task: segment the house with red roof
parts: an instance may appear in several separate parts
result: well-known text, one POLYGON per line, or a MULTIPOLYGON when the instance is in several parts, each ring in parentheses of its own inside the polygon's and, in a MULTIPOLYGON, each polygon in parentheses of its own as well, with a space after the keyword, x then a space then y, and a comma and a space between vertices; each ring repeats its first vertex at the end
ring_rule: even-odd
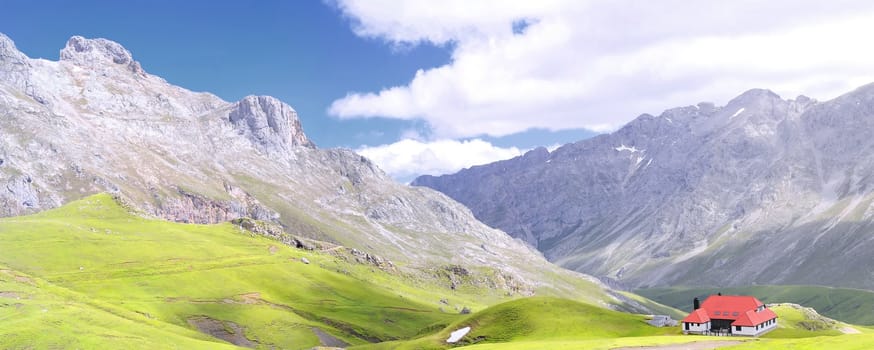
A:
POLYGON ((684 334, 721 334, 751 336, 758 336, 777 328, 777 315, 758 299, 752 296, 724 296, 719 294, 710 296, 702 304, 697 297, 693 301, 693 311, 681 321, 684 334))

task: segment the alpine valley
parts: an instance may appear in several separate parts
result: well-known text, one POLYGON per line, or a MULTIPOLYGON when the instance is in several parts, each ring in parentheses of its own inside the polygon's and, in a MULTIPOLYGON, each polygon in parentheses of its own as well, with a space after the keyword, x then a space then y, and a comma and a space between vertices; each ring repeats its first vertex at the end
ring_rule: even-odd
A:
MULTIPOLYGON (((794 304, 772 305, 782 324, 762 338, 741 340, 681 335, 680 327, 654 327, 645 322, 654 314, 682 317, 689 305, 667 306, 616 286, 732 285, 762 281, 827 284, 871 289, 871 205, 870 117, 874 111, 874 86, 823 104, 803 97, 788 102, 765 90, 749 91, 722 108, 707 104, 670 110, 659 117, 642 116, 621 130, 548 152, 540 148, 516 159, 471 169, 452 176, 418 178, 414 187, 395 182, 369 160, 347 149, 320 149, 306 136, 294 108, 270 96, 249 96, 235 102, 181 88, 145 71, 123 46, 107 39, 70 38, 57 61, 28 58, 4 34, 0 38, 0 349, 108 348, 145 349, 301 349, 320 348, 402 349, 491 348, 546 349, 600 349, 699 342, 707 348, 819 348, 826 344, 861 350, 874 345, 874 330, 844 322, 869 323, 865 314, 835 312, 839 321, 794 304)), ((659 289, 646 294, 667 302, 704 292, 689 289, 659 289)), ((803 292, 768 301, 787 302, 803 292)))

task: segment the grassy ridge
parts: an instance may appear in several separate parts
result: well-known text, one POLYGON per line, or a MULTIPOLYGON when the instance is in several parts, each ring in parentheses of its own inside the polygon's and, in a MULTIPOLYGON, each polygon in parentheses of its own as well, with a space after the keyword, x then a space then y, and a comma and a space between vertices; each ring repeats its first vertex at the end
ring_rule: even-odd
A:
POLYGON ((831 320, 826 320, 815 318, 807 314, 801 309, 786 305, 778 305, 771 308, 779 315, 778 328, 764 335, 764 337, 771 338, 803 338, 823 336, 832 336, 844 334, 839 330, 843 325, 838 323, 828 322, 831 320))
POLYGON ((720 292, 725 294, 752 295, 767 303, 794 303, 814 308, 821 314, 834 319, 854 324, 869 325, 874 325, 874 291, 816 286, 764 286, 757 286, 716 288, 701 288, 681 287, 642 289, 634 292, 649 299, 687 311, 691 308, 691 302, 694 297, 703 297, 720 292))
POLYGON ((194 331, 190 320, 201 316, 242 326, 245 338, 263 347, 307 348, 321 344, 314 327, 351 344, 415 337, 424 329, 449 324, 461 317, 454 309, 463 305, 480 309, 503 298, 486 291, 465 294, 426 284, 404 275, 387 273, 368 265, 349 264, 331 255, 293 249, 268 239, 251 235, 230 224, 212 225, 179 224, 133 216, 104 193, 32 216, 0 219, 0 265, 4 266, 0 302, 0 347, 36 343, 66 348, 127 347, 129 342, 140 342, 149 348, 171 348, 178 343, 180 348, 198 348, 197 342, 207 342, 207 348, 217 348, 216 339, 194 331), (84 329, 97 327, 91 332, 72 331, 81 324, 84 329), (175 336, 153 331, 154 326, 169 331, 175 336), (17 282, 16 278, 40 282, 36 284, 17 282), (437 303, 442 298, 449 299, 449 306, 437 303), (63 331, 45 332, 57 328, 63 331))
POLYGON ((640 338, 658 336, 675 335, 680 333, 679 328, 658 328, 647 325, 645 316, 628 314, 592 305, 559 298, 543 297, 534 297, 510 301, 490 307, 454 323, 431 335, 415 340, 363 346, 355 349, 442 349, 450 346, 445 342, 452 331, 469 326, 473 329, 457 344, 494 344, 494 346, 509 346, 509 343, 572 342, 587 340, 590 345, 596 339, 610 339, 630 337, 640 338))

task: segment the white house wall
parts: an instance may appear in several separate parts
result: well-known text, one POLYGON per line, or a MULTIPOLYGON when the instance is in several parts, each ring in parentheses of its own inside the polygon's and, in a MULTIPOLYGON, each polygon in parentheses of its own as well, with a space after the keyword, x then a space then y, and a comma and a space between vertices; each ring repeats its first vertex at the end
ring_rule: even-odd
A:
POLYGON ((736 330, 735 326, 732 326, 732 333, 736 335, 757 336, 763 334, 772 330, 778 325, 775 321, 774 323, 770 325, 763 328, 761 326, 757 331, 755 327, 741 327, 741 331, 736 330))
POLYGON ((756 331, 755 327, 750 327, 742 326, 740 331, 738 331, 736 327, 732 325, 732 333, 736 335, 740 335, 753 336, 757 335, 757 331, 756 331))
POLYGON ((771 324, 763 328, 760 328, 759 331, 757 335, 760 335, 770 331, 776 328, 777 327, 777 323, 776 319, 773 320, 775 321, 771 324))
POLYGON ((683 330, 687 332, 693 332, 699 333, 710 330, 710 322, 705 322, 707 323, 701 323, 696 326, 696 323, 689 323, 689 327, 688 331, 685 328, 685 324, 683 330))

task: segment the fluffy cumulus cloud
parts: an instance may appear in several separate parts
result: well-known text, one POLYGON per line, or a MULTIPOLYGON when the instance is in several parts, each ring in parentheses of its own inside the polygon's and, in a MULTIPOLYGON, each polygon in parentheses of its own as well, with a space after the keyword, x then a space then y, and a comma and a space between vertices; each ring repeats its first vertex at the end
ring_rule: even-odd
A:
POLYGON ((370 147, 362 147, 356 150, 360 154, 372 160, 395 179, 402 182, 408 182, 418 175, 430 174, 437 175, 451 173, 470 166, 506 159, 520 155, 524 152, 516 147, 506 148, 497 147, 488 142, 478 139, 462 141, 452 140, 443 140, 427 142, 410 139, 406 139, 392 144, 370 147))
POLYGON ((722 1, 554 0, 525 1, 493 0, 337 0, 336 4, 359 36, 380 39, 393 46, 413 46, 425 43, 447 47, 453 54, 446 65, 417 71, 408 84, 375 91, 352 92, 333 102, 328 112, 340 118, 383 117, 426 120, 438 138, 470 137, 483 134, 502 136, 535 127, 551 129, 586 128, 598 131, 613 130, 641 113, 658 113, 663 109, 705 101, 721 103, 748 89, 758 87, 771 89, 788 98, 802 93, 823 100, 874 80, 874 46, 868 44, 874 29, 874 2, 835 0, 722 1))

